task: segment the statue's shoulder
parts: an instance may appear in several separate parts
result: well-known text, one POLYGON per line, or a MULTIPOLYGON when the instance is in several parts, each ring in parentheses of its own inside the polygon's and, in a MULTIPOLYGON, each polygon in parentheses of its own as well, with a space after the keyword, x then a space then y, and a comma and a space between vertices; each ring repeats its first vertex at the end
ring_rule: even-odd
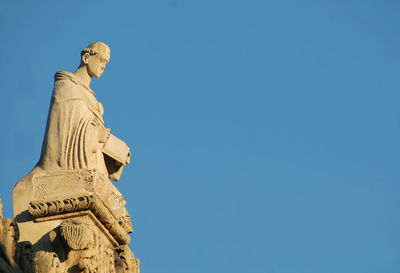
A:
POLYGON ((55 81, 53 93, 53 98, 58 102, 62 102, 70 100, 76 100, 76 99, 80 100, 84 99, 82 96, 81 87, 79 82, 77 78, 71 72, 65 71, 57 71, 54 77, 55 81))

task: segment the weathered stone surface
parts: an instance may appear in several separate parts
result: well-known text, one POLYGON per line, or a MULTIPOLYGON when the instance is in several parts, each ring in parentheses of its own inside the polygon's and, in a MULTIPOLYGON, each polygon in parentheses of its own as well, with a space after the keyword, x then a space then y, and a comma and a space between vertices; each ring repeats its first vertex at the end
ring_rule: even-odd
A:
POLYGON ((125 272, 136 273, 140 273, 140 260, 134 257, 134 256, 133 252, 129 249, 127 245, 121 245, 120 247, 116 249, 118 254, 119 260, 116 264, 117 270, 118 268, 117 272, 125 272))
POLYGON ((19 238, 19 231, 17 226, 14 220, 9 218, 5 219, 3 217, 3 210, 2 212, 3 206, 0 198, 0 272, 3 273, 18 272, 22 272, 16 263, 17 259, 17 242, 19 238))
MULTIPOLYGON (((99 198, 95 194, 89 195, 66 197, 63 199, 52 199, 30 202, 29 209, 30 214, 37 220, 44 221, 36 218, 40 218, 48 216, 55 216, 78 211, 91 211, 96 217, 107 229, 119 243, 126 244, 130 242, 130 238, 127 233, 131 233, 132 231, 131 225, 127 226, 127 219, 123 218, 117 219, 113 213, 106 207, 100 198, 99 198)), ((57 219, 57 217, 53 217, 52 219, 57 219)))
MULTIPOLYGON (((40 160, 31 172, 18 182, 13 189, 13 202, 15 221, 11 219, 2 220, 0 232, 0 272, 18 272, 33 273, 52 272, 57 273, 66 272, 70 273, 79 272, 93 273, 128 272, 139 273, 140 260, 136 259, 127 245, 130 241, 130 234, 133 230, 130 216, 125 207, 123 196, 108 179, 119 180, 124 166, 132 161, 129 147, 121 140, 113 135, 110 129, 106 128, 103 118, 104 109, 95 97, 94 93, 90 88, 91 79, 100 77, 110 59, 110 48, 103 43, 97 42, 90 45, 81 52, 81 63, 74 73, 63 71, 56 72, 54 86, 40 160)), ((3 208, 0 201, 0 213, 3 208)))
POLYGON ((43 251, 38 251, 35 253, 34 264, 34 272, 37 273, 60 273, 64 272, 62 266, 58 257, 55 253, 43 251))

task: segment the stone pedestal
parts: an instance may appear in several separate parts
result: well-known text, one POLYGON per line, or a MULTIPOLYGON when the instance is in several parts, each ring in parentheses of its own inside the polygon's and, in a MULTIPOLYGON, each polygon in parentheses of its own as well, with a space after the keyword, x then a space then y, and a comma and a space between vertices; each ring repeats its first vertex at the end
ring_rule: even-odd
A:
POLYGON ((125 208, 125 202, 119 192, 108 179, 95 171, 66 171, 55 173, 39 171, 34 172, 34 176, 26 177, 15 186, 13 196, 14 200, 15 220, 19 226, 21 255, 20 267, 29 271, 30 266, 34 272, 48 272, 45 270, 59 270, 53 272, 96 272, 100 273, 119 272, 139 273, 139 263, 127 245, 131 239, 129 235, 133 230, 130 216, 125 208), (42 263, 53 263, 53 268, 36 268, 42 263))

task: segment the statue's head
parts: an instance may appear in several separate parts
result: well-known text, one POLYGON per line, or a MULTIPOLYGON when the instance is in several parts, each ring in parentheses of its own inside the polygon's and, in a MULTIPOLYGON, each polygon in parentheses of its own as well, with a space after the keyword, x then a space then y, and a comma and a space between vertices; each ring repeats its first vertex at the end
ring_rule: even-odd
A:
POLYGON ((81 62, 80 66, 86 66, 89 76, 99 78, 104 71, 106 65, 110 59, 110 48, 105 44, 101 42, 94 42, 86 48, 81 51, 81 62))

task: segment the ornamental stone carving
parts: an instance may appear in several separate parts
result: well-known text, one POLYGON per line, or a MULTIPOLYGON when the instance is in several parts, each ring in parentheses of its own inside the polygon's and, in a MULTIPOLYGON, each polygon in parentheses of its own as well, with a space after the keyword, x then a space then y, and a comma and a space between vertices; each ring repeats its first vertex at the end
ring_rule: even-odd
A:
POLYGON ((41 251, 39 251, 35 253, 34 264, 34 273, 61 273, 65 272, 62 268, 62 266, 58 257, 55 253, 51 252, 41 251))
POLYGON ((0 273, 18 272, 22 272, 18 266, 16 262, 18 257, 17 246, 17 242, 19 238, 19 232, 18 227, 13 219, 8 218, 4 219, 2 214, 3 206, 0 198, 0 273))
POLYGON ((140 260, 136 258, 135 259, 133 252, 126 246, 128 245, 122 245, 115 250, 118 254, 118 259, 119 257, 118 264, 118 273, 140 273, 140 260))
POLYGON ((33 273, 34 271, 34 257, 35 253, 34 253, 32 244, 27 241, 22 242, 18 243, 17 247, 16 254, 17 259, 16 260, 18 265, 23 272, 28 273, 33 273))

